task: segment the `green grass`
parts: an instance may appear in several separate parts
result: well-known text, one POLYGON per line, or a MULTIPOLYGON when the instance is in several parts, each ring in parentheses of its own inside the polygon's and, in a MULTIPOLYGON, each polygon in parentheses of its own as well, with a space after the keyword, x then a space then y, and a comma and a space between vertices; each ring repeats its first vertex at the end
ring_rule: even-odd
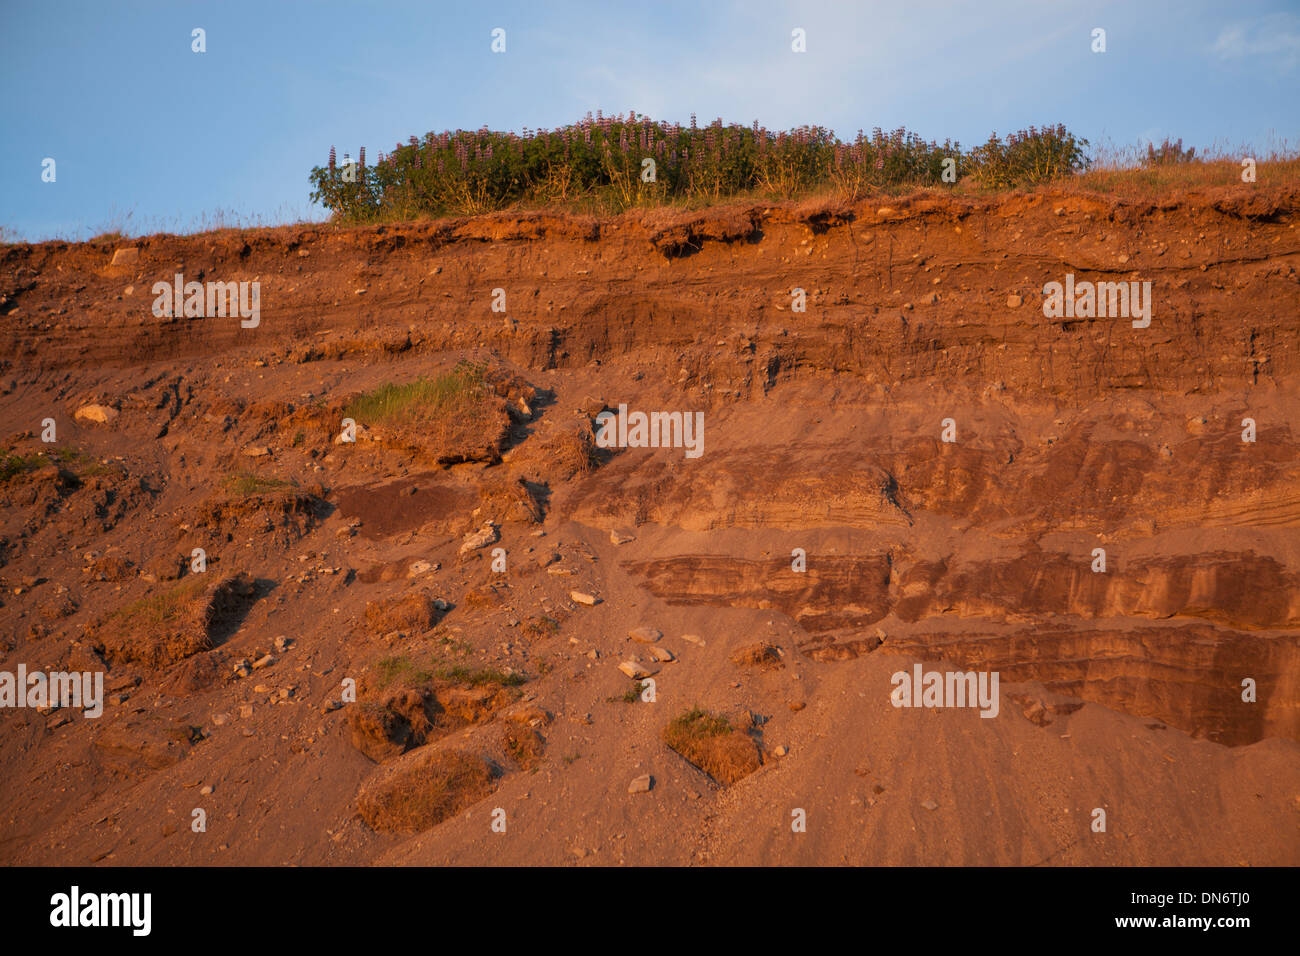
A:
POLYGON ((276 491, 281 491, 297 486, 294 482, 285 480, 258 476, 248 472, 243 472, 225 478, 224 485, 228 493, 241 496, 248 496, 276 491))
POLYGON ((644 682, 638 680, 622 696, 608 698, 607 702, 620 702, 629 704, 636 703, 639 699, 646 686, 644 682))
POLYGON ((715 715, 696 707, 674 718, 669 724, 665 732, 665 738, 681 741, 721 736, 731 733, 732 729, 726 717, 715 715))
POLYGON ((0 458, 0 481, 7 481, 17 476, 30 473, 49 463, 53 463, 73 473, 80 478, 96 476, 110 473, 120 470, 120 466, 104 463, 88 453, 69 448, 56 448, 44 452, 27 455, 8 454, 0 458))
POLYGON ((526 678, 519 674, 509 674, 493 669, 473 669, 458 665, 449 667, 441 667, 436 672, 436 676, 443 679, 473 686, 480 686, 493 684, 505 687, 517 687, 526 683, 526 678))
POLYGON ((481 398, 486 385, 483 367, 462 362, 450 371, 438 376, 399 384, 389 383, 355 397, 344 409, 347 416, 368 424, 410 424, 451 413, 468 406, 481 398))
POLYGON ((382 689, 397 683, 415 685, 425 684, 432 680, 435 672, 431 669, 426 669, 417 665, 406 656, 396 656, 381 659, 375 666, 376 684, 382 689))
POLYGON ((26 474, 36 470, 45 462, 42 456, 38 454, 24 456, 12 454, 6 454, 0 460, 0 481, 8 481, 19 475, 26 474))
POLYGON ((206 583, 200 579, 184 582, 166 591, 140 599, 125 606, 112 614, 110 618, 133 628, 161 629, 169 627, 183 615, 189 602, 202 590, 206 583))
POLYGON ((107 474, 117 470, 115 466, 104 462, 85 452, 70 448, 60 448, 50 452, 50 458, 56 463, 65 467, 80 477, 91 477, 107 474))
POLYGON ((416 686, 427 684, 436 679, 475 687, 493 685, 504 687, 517 687, 527 682, 521 674, 509 674, 490 668, 472 668, 461 665, 448 665, 434 658, 426 665, 418 664, 404 654, 380 659, 375 666, 377 687, 381 689, 397 684, 416 686))

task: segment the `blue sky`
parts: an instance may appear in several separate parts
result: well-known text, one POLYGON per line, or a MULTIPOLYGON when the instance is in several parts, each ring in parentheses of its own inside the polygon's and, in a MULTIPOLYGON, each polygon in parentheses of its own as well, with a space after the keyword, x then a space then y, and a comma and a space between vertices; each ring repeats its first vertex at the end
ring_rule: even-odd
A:
POLYGON ((1095 143, 1127 145, 1167 135, 1201 147, 1300 143, 1300 0, 1200 2, 1029 0, 838 2, 603 0, 588 2, 413 2, 409 0, 158 2, 119 0, 0 0, 0 226, 17 239, 82 238, 114 228, 131 234, 322 218, 309 201, 308 173, 336 144, 340 156, 364 143, 369 157, 430 129, 557 127, 593 111, 648 113, 653 119, 759 122, 773 129, 815 123, 851 136, 860 128, 905 126, 928 138, 981 142, 991 132, 1059 122, 1095 143), (191 29, 205 29, 207 53, 191 52, 191 29), (1107 53, 1091 52, 1091 31, 1106 29, 1107 53), (807 53, 791 52, 791 30, 806 30, 807 53), (489 50, 494 27, 506 29, 506 53, 489 50), (56 182, 40 179, 45 157, 56 160, 56 182))

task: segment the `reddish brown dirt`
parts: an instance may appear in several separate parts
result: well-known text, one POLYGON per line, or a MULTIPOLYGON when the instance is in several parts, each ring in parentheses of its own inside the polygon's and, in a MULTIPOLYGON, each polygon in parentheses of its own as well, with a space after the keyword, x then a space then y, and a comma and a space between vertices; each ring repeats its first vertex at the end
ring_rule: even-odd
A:
POLYGON ((535 213, 354 229, 314 226, 103 243, 0 246, 0 433, 9 454, 43 457, 0 484, 0 667, 105 671, 105 715, 0 709, 0 861, 27 863, 447 863, 1300 864, 1300 240, 1300 189, 1238 187, 1135 204, 1064 194, 736 207, 599 220, 535 213), (498 371, 512 426, 449 467, 376 434, 349 446, 332 441, 351 395, 447 370, 466 358, 498 371), (527 682, 449 729, 366 754, 353 744, 350 707, 326 710, 350 677, 364 689, 398 657, 410 664, 396 701, 479 699, 516 674, 527 682), (165 627, 123 634, 124 609, 188 586, 192 549, 204 548, 211 583, 245 573, 252 589, 234 614, 189 608, 181 657, 113 654, 94 635, 111 632, 115 648, 168 641, 165 627), (762 763, 724 787, 663 743, 668 721, 694 707, 745 719, 762 763), (672 447, 585 452, 595 412, 619 407, 705 413, 703 456, 672 447), (1000 671, 1001 711, 893 708, 892 673, 927 666, 1000 671), (188 279, 261 282, 261 321, 154 318, 150 288, 180 272, 188 279), (1070 272, 1079 280, 1153 282, 1153 320, 1044 318, 1040 289, 1070 272), (366 609, 416 593, 441 602, 429 629, 373 628, 366 609), (630 695, 623 660, 654 670, 655 701, 630 695), (732 661, 755 644, 778 649, 770 668, 732 661), (492 521, 499 539, 461 554, 462 540, 492 521), (235 494, 228 480, 243 474, 284 483, 235 494), (74 417, 88 403, 117 411, 106 425, 74 417), (653 646, 627 636, 643 624, 664 633, 653 646), (110 265, 122 245, 139 249, 135 263, 110 265), (791 289, 806 290, 807 312, 791 312, 791 289), (57 442, 41 442, 44 418, 56 420, 57 442), (1257 441, 1241 441, 1243 418, 1257 422, 1257 441), (647 772, 651 790, 627 792, 647 772))

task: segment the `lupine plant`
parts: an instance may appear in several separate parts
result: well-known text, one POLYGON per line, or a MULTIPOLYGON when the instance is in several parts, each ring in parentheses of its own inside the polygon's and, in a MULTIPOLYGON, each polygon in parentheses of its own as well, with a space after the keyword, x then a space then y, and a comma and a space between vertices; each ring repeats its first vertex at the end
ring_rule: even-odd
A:
POLYGON ((553 130, 524 128, 522 133, 456 130, 413 137, 367 166, 363 148, 355 167, 341 167, 331 146, 328 165, 311 170, 312 197, 344 222, 479 213, 520 204, 562 204, 609 211, 679 202, 702 203, 750 193, 785 198, 832 189, 853 199, 886 188, 949 185, 953 177, 943 177, 946 159, 957 178, 973 176, 979 184, 998 188, 1034 184, 1086 168, 1085 143, 1060 126, 1025 130, 966 153, 952 140, 940 145, 901 128, 887 134, 878 129, 845 143, 821 126, 774 132, 760 126, 724 125, 721 119, 701 128, 693 114, 689 126, 658 122, 636 112, 605 117, 600 111, 572 125, 553 130))

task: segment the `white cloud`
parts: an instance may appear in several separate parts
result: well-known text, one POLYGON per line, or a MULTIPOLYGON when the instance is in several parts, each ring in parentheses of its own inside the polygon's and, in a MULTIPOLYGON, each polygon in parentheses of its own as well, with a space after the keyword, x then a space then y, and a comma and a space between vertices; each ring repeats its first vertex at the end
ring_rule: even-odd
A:
POLYGON ((1223 29, 1211 49, 1221 60, 1247 59, 1258 63, 1262 61, 1270 63, 1282 71, 1290 71, 1300 65, 1300 17, 1289 13, 1277 13, 1245 23, 1236 23, 1223 29))

